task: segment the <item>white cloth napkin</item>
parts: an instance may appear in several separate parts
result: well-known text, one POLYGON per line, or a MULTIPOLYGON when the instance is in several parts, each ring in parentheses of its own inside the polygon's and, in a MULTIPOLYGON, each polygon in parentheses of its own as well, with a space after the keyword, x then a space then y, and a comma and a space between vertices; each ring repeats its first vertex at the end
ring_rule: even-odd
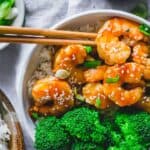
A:
POLYGON ((127 11, 129 10, 141 0, 133 0, 135 1, 129 0, 25 0, 26 10, 26 20, 25 24, 26 26, 43 27, 49 27, 59 21, 64 18, 72 15, 81 12, 88 10, 101 9, 108 9, 108 8, 125 10, 127 11))

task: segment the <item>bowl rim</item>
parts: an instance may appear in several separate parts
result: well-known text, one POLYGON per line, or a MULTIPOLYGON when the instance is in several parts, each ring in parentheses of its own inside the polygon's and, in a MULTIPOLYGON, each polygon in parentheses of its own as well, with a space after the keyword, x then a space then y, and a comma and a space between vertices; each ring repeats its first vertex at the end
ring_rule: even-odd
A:
POLYGON ((145 19, 140 17, 128 12, 120 10, 108 9, 98 9, 96 10, 91 10, 79 13, 72 16, 66 18, 57 23, 50 28, 52 29, 56 29, 63 25, 67 22, 78 18, 78 17, 85 16, 90 14, 94 14, 92 15, 99 13, 105 14, 104 13, 109 15, 111 13, 113 15, 118 15, 119 18, 119 15, 124 18, 135 21, 136 22, 142 22, 146 24, 150 25, 150 22, 145 19))
MULTIPOLYGON (((22 26, 24 22, 25 12, 25 7, 24 0, 15 0, 15 7, 19 10, 17 11, 21 10, 22 11, 17 13, 19 14, 17 16, 13 21, 13 23, 9 26, 22 26), (15 20, 19 19, 18 20, 18 21, 15 20)), ((3 50, 5 49, 3 48, 5 48, 11 43, 0 43, 0 51, 3 50)))
MULTIPOLYGON (((111 13, 111 15, 120 17, 130 19, 128 20, 132 20, 136 22, 143 23, 149 25, 150 25, 150 22, 140 17, 139 17, 127 12, 119 10, 105 9, 102 9, 98 10, 93 10, 82 12, 66 18, 49 28, 52 29, 57 29, 69 22, 73 20, 78 19, 81 17, 89 15, 100 14, 104 14, 109 16, 107 17, 109 17, 111 13)), ((35 51, 37 49, 41 47, 41 45, 36 45, 33 47, 33 51, 32 51, 29 56, 26 64, 24 64, 24 72, 23 69, 20 75, 20 78, 17 86, 22 88, 17 88, 17 92, 18 96, 21 101, 21 105, 22 115, 23 113, 22 119, 24 126, 25 129, 27 130, 30 137, 33 143, 34 139, 34 132, 36 131, 31 131, 31 127, 29 123, 28 122, 27 123, 28 119, 32 119, 31 118, 27 118, 26 111, 24 108, 24 100, 23 93, 24 89, 23 89, 25 74, 26 76, 26 71, 29 65, 29 63, 33 54, 35 51)), ((29 114, 28 117, 30 117, 29 114)))

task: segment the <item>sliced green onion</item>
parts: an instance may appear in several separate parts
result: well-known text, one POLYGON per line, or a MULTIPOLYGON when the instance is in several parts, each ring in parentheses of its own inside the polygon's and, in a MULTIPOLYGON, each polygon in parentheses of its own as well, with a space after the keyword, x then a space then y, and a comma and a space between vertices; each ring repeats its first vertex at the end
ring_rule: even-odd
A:
POLYGON ((101 100, 102 99, 98 98, 96 100, 96 107, 98 107, 99 108, 101 104, 101 100))
POLYGON ((146 83, 146 87, 150 87, 150 83, 148 83, 150 82, 146 83))
POLYGON ((73 90, 74 94, 76 99, 81 101, 85 101, 84 97, 80 94, 77 93, 77 89, 76 86, 73 90))
POLYGON ((85 46, 85 49, 87 53, 91 53, 92 51, 93 50, 91 46, 85 46))
POLYGON ((39 113, 33 112, 31 115, 33 119, 37 120, 41 117, 37 114, 39 113))
POLYGON ((84 67, 89 68, 95 68, 100 65, 101 65, 101 61, 97 60, 92 60, 94 61, 85 61, 83 64, 84 67))
POLYGON ((81 101, 85 101, 84 97, 82 95, 78 94, 75 96, 76 99, 81 101))
POLYGON ((74 95, 77 95, 77 88, 75 87, 74 86, 73 91, 74 95))
POLYGON ((130 29, 127 29, 126 32, 130 32, 130 29))
POLYGON ((139 26, 140 31, 145 34, 145 35, 150 36, 150 26, 146 25, 147 24, 143 24, 139 26))
POLYGON ((0 5, 0 19, 5 19, 5 17, 7 17, 11 10, 11 3, 9 1, 5 1, 1 4, 0 5))
POLYGON ((0 25, 11 25, 13 21, 13 20, 0 19, 0 25))
POLYGON ((149 14, 148 9, 148 4, 145 2, 140 2, 142 3, 138 3, 131 11, 131 13, 132 13, 143 18, 147 19, 149 14))
POLYGON ((115 83, 119 81, 121 79, 119 78, 121 77, 117 76, 113 78, 107 78, 106 81, 108 83, 115 83))

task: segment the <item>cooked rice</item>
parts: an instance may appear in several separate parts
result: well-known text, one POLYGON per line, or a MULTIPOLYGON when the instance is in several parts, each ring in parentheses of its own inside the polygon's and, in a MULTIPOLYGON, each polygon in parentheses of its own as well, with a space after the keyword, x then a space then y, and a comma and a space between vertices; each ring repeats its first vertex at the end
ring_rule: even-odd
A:
POLYGON ((1 115, 0 117, 0 150, 8 150, 8 143, 10 139, 10 135, 11 135, 10 131, 7 125, 4 120, 1 119, 1 115))

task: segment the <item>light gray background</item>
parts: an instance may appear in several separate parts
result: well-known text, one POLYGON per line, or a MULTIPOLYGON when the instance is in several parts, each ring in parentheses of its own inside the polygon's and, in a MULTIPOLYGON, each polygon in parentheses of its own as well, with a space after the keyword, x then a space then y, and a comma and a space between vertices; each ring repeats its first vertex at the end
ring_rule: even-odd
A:
MULTIPOLYGON (((26 13, 24 26, 25 25, 26 26, 32 27, 36 27, 47 28, 53 25, 63 19, 74 14, 88 10, 101 9, 109 9, 107 8, 118 9, 128 11, 135 6, 138 2, 143 1, 141 0, 25 0, 26 13)), ((34 46, 25 44, 23 45, 19 45, 11 44, 6 48, 2 51, 0 51, 0 87, 8 97, 11 101, 16 110, 24 132, 25 145, 27 150, 32 150, 33 146, 31 140, 28 135, 28 131, 25 130, 23 121, 22 120, 21 116, 22 116, 19 105, 20 101, 18 97, 17 97, 15 84, 17 80, 17 75, 19 72, 19 66, 21 66, 21 63, 18 64, 18 58, 19 60, 21 54, 20 51, 22 51, 24 56, 24 57, 28 57, 29 54, 33 48, 33 47, 34 46)), ((146 0, 148 1, 149 9, 150 7, 150 0, 146 0)))

